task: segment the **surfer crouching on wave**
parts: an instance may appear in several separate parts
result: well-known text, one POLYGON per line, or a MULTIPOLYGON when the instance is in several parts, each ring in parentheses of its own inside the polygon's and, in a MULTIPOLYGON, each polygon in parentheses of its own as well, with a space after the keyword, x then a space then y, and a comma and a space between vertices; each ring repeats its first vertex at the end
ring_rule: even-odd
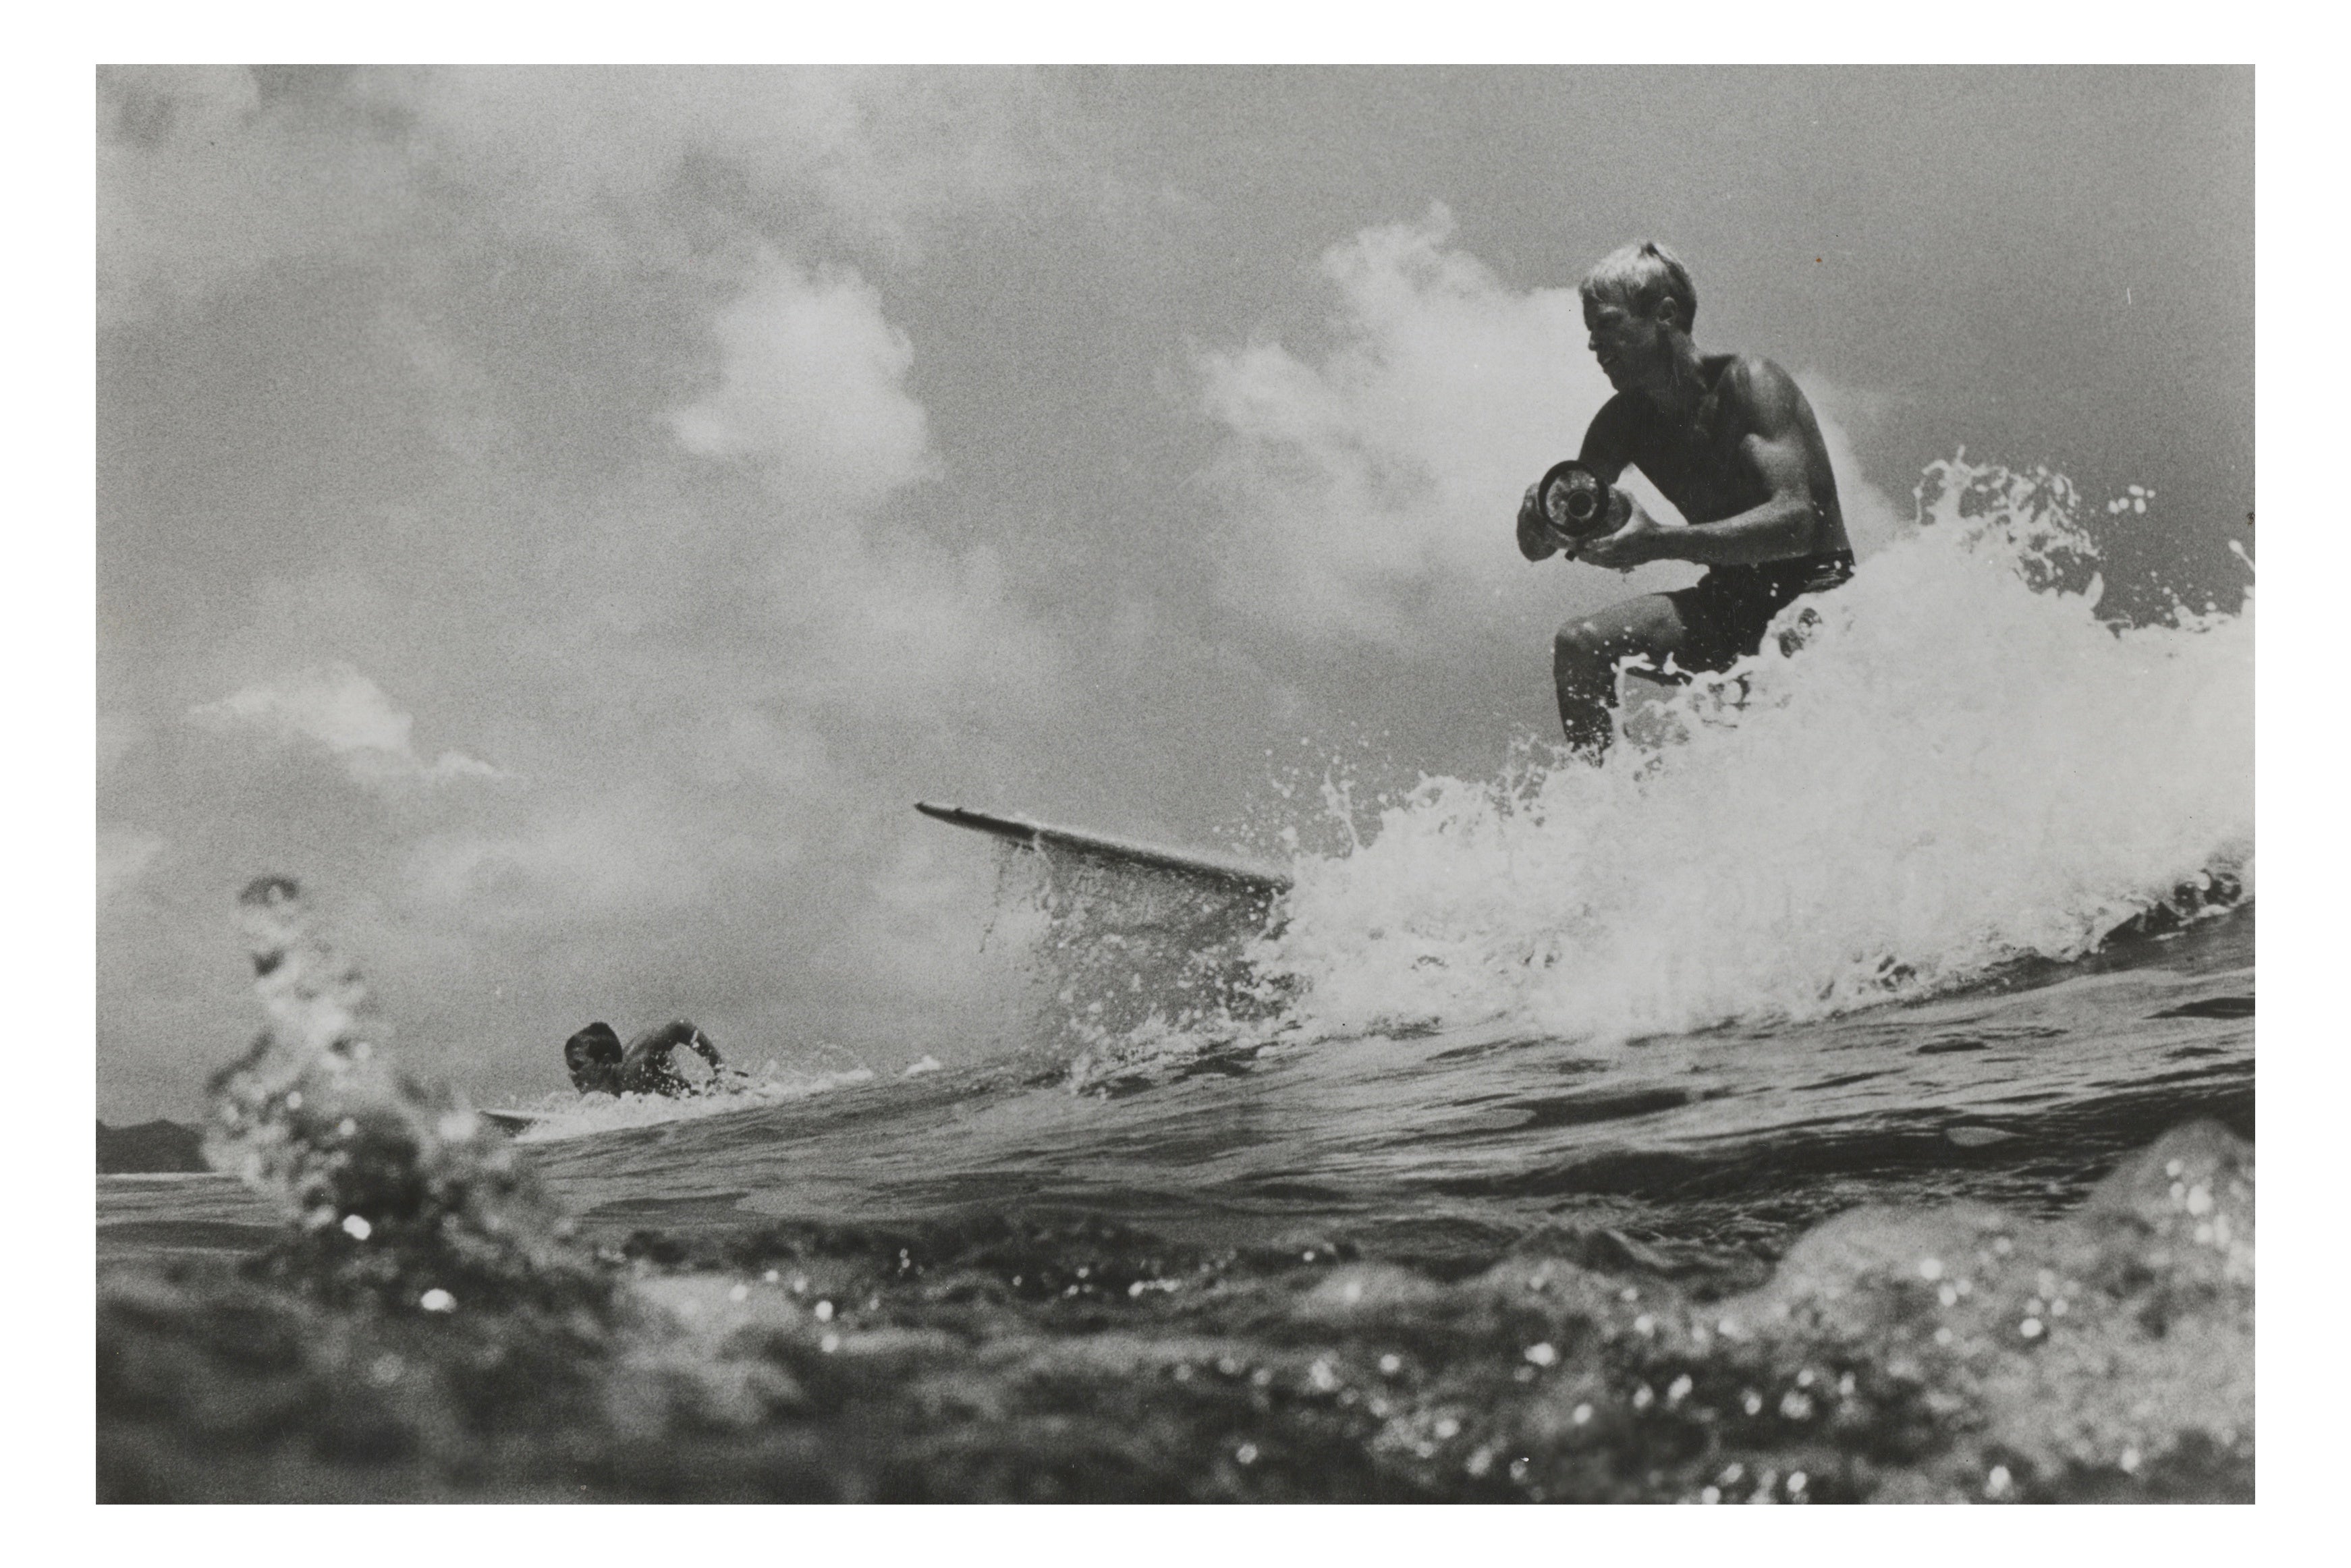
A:
POLYGON ((1591 350, 1616 392, 1591 421, 1578 461, 1604 486, 1613 486, 1627 465, 1638 467, 1691 525, 1669 528, 1619 491, 1610 500, 1628 510, 1614 531, 1580 539, 1557 525, 1533 486, 1518 517, 1519 548, 1531 561, 1556 554, 1624 570, 1657 559, 1692 561, 1710 569, 1694 587, 1630 599, 1562 627, 1553 644, 1558 706, 1568 744, 1596 758, 1610 743, 1618 668, 1628 658, 1676 674, 1722 670, 1758 649, 1770 621, 1794 598, 1836 587, 1851 576, 1854 560, 1825 446, 1808 400, 1783 369, 1758 355, 1701 353, 1692 341, 1696 293, 1686 267, 1664 247, 1646 242, 1619 249, 1596 265, 1579 285, 1591 350))
POLYGON ((642 1033, 624 1049, 615 1030, 605 1022, 594 1022, 574 1034, 564 1045, 564 1059, 576 1089, 582 1092, 684 1095, 697 1092, 697 1087, 678 1071, 670 1059, 673 1051, 682 1046, 690 1049, 710 1065, 715 1085, 724 1066, 715 1043, 693 1023, 680 1020, 642 1033))

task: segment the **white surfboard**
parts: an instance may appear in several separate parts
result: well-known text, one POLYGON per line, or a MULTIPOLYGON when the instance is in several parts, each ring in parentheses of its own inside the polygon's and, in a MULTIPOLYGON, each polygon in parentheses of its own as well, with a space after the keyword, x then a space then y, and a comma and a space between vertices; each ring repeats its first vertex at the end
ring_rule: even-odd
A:
POLYGON ((1270 899, 1289 891, 1290 878, 1281 872, 1232 859, 1135 842, 1092 832, 955 806, 917 801, 915 810, 932 819, 996 837, 1031 850, 1051 850, 1195 878, 1270 899))

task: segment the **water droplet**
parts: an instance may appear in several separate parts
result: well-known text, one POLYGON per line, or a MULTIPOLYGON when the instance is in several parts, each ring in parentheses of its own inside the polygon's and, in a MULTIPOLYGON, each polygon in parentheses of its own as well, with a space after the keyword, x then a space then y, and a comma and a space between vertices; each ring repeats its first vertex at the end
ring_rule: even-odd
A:
POLYGON ((372 1228, 368 1220, 357 1214, 351 1214, 343 1218, 341 1229, 356 1240, 366 1241, 371 1234, 372 1228))
POLYGON ((1555 1364, 1558 1358, 1556 1350, 1549 1342, 1543 1342, 1526 1348, 1523 1353, 1525 1361, 1538 1366, 1548 1367, 1555 1364))
POLYGON ((1944 1271, 1944 1265, 1938 1258, 1927 1257, 1920 1260, 1917 1265, 1917 1271, 1920 1278, 1930 1282, 1940 1280, 1944 1271))
POLYGON ((419 1298, 419 1304, 424 1311, 439 1313, 450 1312, 455 1309, 456 1301, 453 1295, 444 1289, 435 1288, 425 1291, 419 1298))
POLYGON ((835 1315, 834 1304, 829 1300, 820 1300, 814 1310, 814 1315, 820 1322, 830 1322, 835 1315))
POLYGON ((1252 1465, 1259 1456, 1259 1451, 1256 1444, 1244 1442, 1235 1450, 1236 1461, 1244 1466, 1252 1465))
POLYGON ((1571 1416, 1572 1424, 1580 1426, 1589 1423, 1593 1414, 1593 1407, 1589 1403, 1577 1405, 1571 1416))
POLYGON ((1393 1376, 1400 1371, 1402 1364, 1400 1357, 1393 1354, 1386 1354, 1380 1357, 1378 1363, 1379 1370, 1384 1375, 1393 1376))
POLYGON ((2043 1325, 2040 1319, 2033 1317, 2026 1317, 2019 1325, 2022 1335, 2028 1339, 2037 1338, 2043 1331, 2043 1325))

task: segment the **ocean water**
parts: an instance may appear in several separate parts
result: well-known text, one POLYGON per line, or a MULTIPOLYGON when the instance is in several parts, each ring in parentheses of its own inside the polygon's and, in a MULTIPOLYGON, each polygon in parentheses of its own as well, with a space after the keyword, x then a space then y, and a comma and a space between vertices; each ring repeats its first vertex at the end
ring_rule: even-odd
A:
POLYGON ((1732 674, 1649 700, 1604 768, 1534 756, 1500 780, 1439 780, 1367 802, 1334 773, 1311 812, 1239 847, 1286 864, 1295 887, 1270 906, 1161 874, 1009 851, 995 945, 1028 988, 1030 1023, 998 1051, 951 1068, 813 1054, 685 1102, 549 1099, 544 1121, 512 1143, 369 1049, 364 982, 282 889, 251 904, 269 1037, 221 1086, 209 1147, 225 1176, 99 1178, 101 1494, 141 1497, 1939 1499, 2251 1498, 2252 1482, 2252 604, 2123 627, 2101 620, 2093 509, 2060 477, 1951 464, 1926 476, 1918 526, 1732 674))

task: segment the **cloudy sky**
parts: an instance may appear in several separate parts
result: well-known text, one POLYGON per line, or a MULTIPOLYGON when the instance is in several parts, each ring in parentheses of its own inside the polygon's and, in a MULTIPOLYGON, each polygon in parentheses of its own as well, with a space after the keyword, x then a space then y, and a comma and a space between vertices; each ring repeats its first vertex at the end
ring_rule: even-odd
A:
MULTIPOLYGON (((980 950, 996 875, 990 852, 907 809, 933 797, 1208 846, 1280 817, 1279 786, 1342 755, 1369 781, 1494 775, 1518 745, 1553 737, 1547 637, 1562 617, 1623 593, 1615 574, 1518 558, 1510 519, 1524 484, 1574 445, 1605 389, 1584 352, 1573 283, 1597 255, 1640 235, 1676 246, 1697 273, 1700 344, 1764 352, 1792 369, 1823 413, 1863 549, 1905 525, 1919 466, 1949 454, 2064 469, 2095 499, 2141 483, 2158 501, 2107 553, 2116 605, 2238 595, 2253 496, 2252 84, 2251 71, 1142 70, 1021 72, 104 69, 98 112, 98 1065, 100 1115, 191 1114, 204 1077, 255 1028, 232 919, 235 889, 265 870, 308 882, 420 1063, 492 1098, 558 1084, 555 1045, 590 1017, 631 1029, 684 1014, 751 1061, 838 1045, 880 1066, 966 1052, 998 956, 980 950)), ((1657 565, 1635 583, 1673 587, 1695 569, 1657 565)))

